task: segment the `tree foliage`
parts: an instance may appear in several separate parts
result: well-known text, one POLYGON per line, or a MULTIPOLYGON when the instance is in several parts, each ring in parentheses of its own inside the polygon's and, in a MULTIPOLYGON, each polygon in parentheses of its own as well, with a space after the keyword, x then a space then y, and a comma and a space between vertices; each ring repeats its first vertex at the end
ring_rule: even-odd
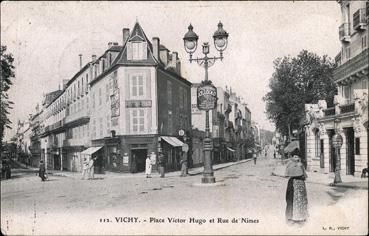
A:
POLYGON ((8 93, 7 92, 11 86, 13 84, 12 83, 11 79, 15 77, 14 71, 15 67, 13 65, 14 58, 13 58, 12 54, 8 54, 6 53, 7 47, 2 45, 1 46, 0 52, 1 54, 1 71, 0 90, 1 94, 0 109, 0 145, 2 145, 2 143, 4 135, 5 128, 11 128, 10 126, 11 122, 9 119, 8 114, 9 116, 9 110, 13 108, 12 107, 13 102, 9 101, 8 93))
POLYGON ((275 70, 269 83, 271 91, 266 94, 263 99, 266 103, 266 110, 268 118, 275 123, 278 130, 284 135, 288 135, 294 129, 299 128, 300 121, 304 116, 304 104, 309 103, 316 103, 320 100, 326 100, 328 106, 332 106, 333 102, 333 98, 336 93, 337 88, 333 80, 333 75, 334 63, 326 55, 322 57, 306 50, 302 50, 297 57, 291 58, 289 55, 282 58, 277 58, 274 62, 274 68, 275 70))

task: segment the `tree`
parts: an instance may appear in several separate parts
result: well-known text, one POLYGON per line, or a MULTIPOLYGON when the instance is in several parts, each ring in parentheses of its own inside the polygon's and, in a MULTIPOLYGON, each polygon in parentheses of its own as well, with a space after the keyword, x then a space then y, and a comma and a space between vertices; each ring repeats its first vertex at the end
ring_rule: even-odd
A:
POLYGON ((304 104, 309 103, 316 103, 320 100, 326 99, 328 107, 333 105, 333 98, 336 93, 337 89, 333 79, 333 75, 334 63, 325 55, 321 57, 313 53, 306 50, 302 50, 297 57, 291 58, 289 55, 282 58, 277 58, 274 62, 275 71, 273 74, 269 84, 271 91, 266 94, 263 99, 266 103, 266 111, 268 118, 275 123, 278 130, 284 135, 289 137, 293 129, 298 129, 301 121, 304 116, 304 104))
POLYGON ((10 106, 14 103, 10 101, 9 100, 8 94, 7 92, 11 86, 12 84, 11 78, 14 78, 15 75, 14 72, 15 67, 13 65, 14 58, 13 58, 12 54, 6 54, 6 51, 7 47, 2 45, 1 46, 0 52, 1 54, 1 71, 0 90, 1 94, 0 109, 0 148, 1 150, 4 134, 5 128, 11 128, 10 126, 11 122, 9 119, 8 114, 9 116, 9 110, 13 108, 10 106))

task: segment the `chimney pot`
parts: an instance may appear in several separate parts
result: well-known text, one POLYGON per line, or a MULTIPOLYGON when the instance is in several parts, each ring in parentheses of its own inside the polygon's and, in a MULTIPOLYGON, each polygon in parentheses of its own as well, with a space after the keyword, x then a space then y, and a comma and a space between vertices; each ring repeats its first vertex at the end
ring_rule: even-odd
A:
POLYGON ((92 60, 93 62, 96 61, 96 55, 92 55, 92 60))
POLYGON ((113 45, 116 46, 118 45, 118 42, 113 42, 113 45))
POLYGON ((153 44, 153 52, 155 59, 157 59, 159 62, 160 58, 160 39, 158 37, 154 37, 152 38, 153 44))
POLYGON ((79 54, 80 63, 80 67, 81 69, 83 64, 82 59, 82 54, 79 54))
POLYGON ((111 48, 112 44, 112 42, 109 42, 108 44, 108 48, 111 48))
POLYGON ((129 33, 129 28, 123 28, 122 32, 123 30, 123 46, 125 44, 129 37, 130 31, 129 33))

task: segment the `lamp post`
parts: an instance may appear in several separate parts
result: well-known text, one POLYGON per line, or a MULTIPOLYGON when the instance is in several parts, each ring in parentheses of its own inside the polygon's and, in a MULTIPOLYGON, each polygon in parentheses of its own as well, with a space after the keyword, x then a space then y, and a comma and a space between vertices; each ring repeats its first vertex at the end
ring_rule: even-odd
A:
POLYGON ((213 173, 211 157, 211 153, 213 149, 213 145, 212 140, 210 137, 209 118, 209 110, 216 109, 217 98, 216 89, 208 78, 208 68, 214 65, 215 61, 220 59, 221 61, 223 58, 223 51, 226 49, 228 41, 228 33, 223 29, 223 25, 220 21, 218 24, 218 28, 213 35, 214 43, 215 48, 219 51, 220 55, 219 57, 208 57, 209 51, 210 51, 208 42, 204 42, 202 46, 202 52, 205 56, 201 58, 192 58, 192 54, 196 51, 198 43, 198 35, 193 31, 193 27, 190 23, 188 30, 183 39, 186 52, 189 53, 190 58, 189 59, 190 62, 195 61, 201 66, 205 68, 205 79, 197 89, 197 106, 199 110, 203 110, 206 112, 205 125, 205 139, 203 140, 204 152, 204 170, 203 174, 202 183, 215 183, 215 178, 213 173))

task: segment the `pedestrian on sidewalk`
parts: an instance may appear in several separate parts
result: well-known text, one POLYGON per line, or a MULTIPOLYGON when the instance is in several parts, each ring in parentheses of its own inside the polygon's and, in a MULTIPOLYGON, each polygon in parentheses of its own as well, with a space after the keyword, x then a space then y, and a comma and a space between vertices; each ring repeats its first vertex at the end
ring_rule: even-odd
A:
POLYGON ((257 157, 256 153, 254 151, 253 155, 254 165, 256 165, 257 157))
POLYGON ((46 177, 45 175, 46 169, 45 165, 42 159, 39 164, 39 176, 41 179, 41 181, 45 181, 46 177))
POLYGON ((287 202, 286 211, 286 219, 288 224, 295 224, 293 223, 301 224, 305 223, 308 217, 308 212, 307 207, 308 203, 306 186, 305 184, 305 180, 307 176, 306 172, 299 156, 294 155, 287 165, 286 170, 286 177, 289 177, 286 193, 286 204, 287 202))
POLYGON ((160 175, 161 178, 164 178, 165 176, 165 169, 166 161, 166 157, 160 150, 159 154, 158 163, 158 168, 160 175))
POLYGON ((182 151, 181 156, 180 165, 181 163, 181 173, 180 177, 186 177, 187 175, 187 153, 186 151, 182 151))
POLYGON ((89 174, 89 162, 88 162, 86 157, 83 158, 82 169, 82 180, 86 179, 86 174, 88 178, 89 174))
POLYGON ((152 167, 151 158, 150 160, 150 155, 147 155, 147 158, 145 164, 145 168, 146 178, 151 178, 152 167))
POLYGON ((88 179, 94 179, 94 166, 95 158, 90 158, 90 161, 88 163, 88 179))

